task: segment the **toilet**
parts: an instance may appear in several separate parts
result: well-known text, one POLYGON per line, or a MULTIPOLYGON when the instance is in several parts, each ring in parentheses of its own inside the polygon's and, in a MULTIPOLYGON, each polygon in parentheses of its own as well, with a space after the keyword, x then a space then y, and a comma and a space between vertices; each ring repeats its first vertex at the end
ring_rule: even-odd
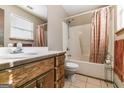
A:
POLYGON ((79 66, 78 64, 70 62, 66 62, 65 65, 65 76, 66 78, 71 80, 73 75, 76 73, 77 69, 79 66))

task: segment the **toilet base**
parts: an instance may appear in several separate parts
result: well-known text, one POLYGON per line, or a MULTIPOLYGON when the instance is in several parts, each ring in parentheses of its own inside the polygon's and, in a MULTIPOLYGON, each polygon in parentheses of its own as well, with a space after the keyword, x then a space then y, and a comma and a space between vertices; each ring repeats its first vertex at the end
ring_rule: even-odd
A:
POLYGON ((73 81, 72 80, 73 75, 77 72, 75 71, 73 71, 65 70, 65 78, 69 80, 69 81, 73 81))

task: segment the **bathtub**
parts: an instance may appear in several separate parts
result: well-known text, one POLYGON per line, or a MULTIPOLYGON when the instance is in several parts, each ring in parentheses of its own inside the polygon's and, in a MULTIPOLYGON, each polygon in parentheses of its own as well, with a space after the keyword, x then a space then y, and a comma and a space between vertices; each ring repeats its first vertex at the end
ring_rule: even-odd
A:
POLYGON ((90 76, 101 79, 105 80, 112 81, 111 72, 112 71, 107 71, 106 75, 105 73, 105 64, 100 64, 92 63, 87 61, 83 61, 70 59, 66 59, 65 62, 70 62, 75 63, 79 65, 79 68, 77 69, 77 73, 85 75, 90 76), (106 76, 107 73, 107 78, 104 76, 106 76))

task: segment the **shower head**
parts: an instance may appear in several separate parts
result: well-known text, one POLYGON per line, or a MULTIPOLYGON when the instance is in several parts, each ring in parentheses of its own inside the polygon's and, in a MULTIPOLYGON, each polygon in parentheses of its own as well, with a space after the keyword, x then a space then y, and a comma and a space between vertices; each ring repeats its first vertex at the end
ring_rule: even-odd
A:
POLYGON ((74 21, 74 19, 70 19, 66 22, 69 24, 73 21, 74 21))

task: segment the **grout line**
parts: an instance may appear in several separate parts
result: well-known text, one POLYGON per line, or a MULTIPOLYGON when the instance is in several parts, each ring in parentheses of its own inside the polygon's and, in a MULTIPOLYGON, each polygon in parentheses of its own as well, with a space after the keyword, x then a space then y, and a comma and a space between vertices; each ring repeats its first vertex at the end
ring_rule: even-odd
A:
POLYGON ((102 80, 100 80, 100 83, 102 89, 102 80))
MULTIPOLYGON (((84 84, 85 82, 84 88, 86 88, 87 80, 88 82, 88 78, 89 77, 85 76, 86 78, 86 80, 85 81, 81 80, 84 84)), ((84 75, 78 74, 76 75, 84 76, 84 75)))
MULTIPOLYGON (((100 87, 101 89, 102 87, 101 81, 103 81, 95 78, 89 77, 87 77, 87 84, 89 84, 100 87), (88 82, 88 78, 90 78, 95 79, 99 81, 99 85, 94 83, 88 82)), ((86 87, 87 87, 87 86, 86 85, 86 87)))
POLYGON ((99 84, 97 84, 92 82, 88 82, 86 83, 90 84, 97 86, 100 86, 101 88, 101 84, 99 80, 99 84))
MULTIPOLYGON (((84 83, 84 86, 77 86, 72 83, 72 87, 73 86, 80 88, 85 88, 86 84, 87 76, 85 80, 81 80, 80 84, 81 83, 84 83)), ((77 76, 79 74, 76 74, 75 79, 78 79, 77 76)), ((83 75, 79 75, 82 76, 83 78, 83 75)))
POLYGON ((88 76, 85 82, 85 89, 87 86, 88 80, 88 76))
POLYGON ((109 82, 105 82, 107 86, 107 88, 109 88, 108 83, 109 82))
MULTIPOLYGON (((80 87, 73 85, 71 85, 75 88, 80 88, 80 87)), ((71 88, 71 86, 68 87, 71 88)))
POLYGON ((87 76, 79 75, 82 77, 86 78, 86 80, 84 79, 79 81, 86 83, 86 81, 88 77, 87 76))

